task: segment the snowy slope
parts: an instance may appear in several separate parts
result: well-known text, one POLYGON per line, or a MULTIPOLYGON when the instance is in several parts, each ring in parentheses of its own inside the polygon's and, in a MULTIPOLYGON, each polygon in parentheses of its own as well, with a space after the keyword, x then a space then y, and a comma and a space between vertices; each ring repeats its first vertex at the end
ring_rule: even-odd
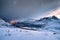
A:
POLYGON ((9 27, 10 28, 14 28, 16 26, 11 26, 13 25, 9 23, 4 21, 4 20, 0 18, 0 27, 3 28, 9 27))
MULTIPOLYGON (((24 21, 24 22, 28 22, 28 24, 34 24, 34 25, 43 25, 44 27, 41 28, 37 28, 37 30, 26 30, 26 29, 17 28, 17 26, 12 26, 12 25, 4 21, 4 20, 0 19, 0 40, 60 40, 60 32, 59 32, 60 31, 60 19, 58 19, 54 17, 47 17, 47 18, 44 18, 40 20, 33 21, 32 22, 30 21, 29 23, 28 21, 24 21), (46 24, 44 25, 44 24, 46 24), (15 27, 15 28, 14 27, 15 27)), ((19 25, 20 26, 20 25, 19 25)), ((28 27, 28 26, 27 26, 28 27)), ((32 27, 33 28, 33 27, 32 27)), ((28 28, 27 28, 28 29, 28 28)))
POLYGON ((59 33, 60 33, 59 30, 60 32, 60 19, 55 18, 57 19, 52 18, 51 20, 47 22, 44 28, 44 29, 52 31, 59 33))
POLYGON ((55 34, 54 36, 53 32, 43 30, 39 31, 26 30, 18 28, 0 28, 0 40, 60 40, 60 34, 55 34))

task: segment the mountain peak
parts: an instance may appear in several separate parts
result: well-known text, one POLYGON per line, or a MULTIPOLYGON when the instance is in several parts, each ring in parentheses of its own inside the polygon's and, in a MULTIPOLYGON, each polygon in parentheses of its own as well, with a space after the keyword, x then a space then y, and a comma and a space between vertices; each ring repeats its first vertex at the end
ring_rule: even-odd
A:
POLYGON ((55 16, 50 16, 52 17, 46 17, 42 18, 39 20, 37 21, 47 20, 51 20, 52 19, 57 20, 59 19, 55 16))
POLYGON ((59 19, 55 16, 52 16, 52 19, 57 19, 57 20, 59 19))

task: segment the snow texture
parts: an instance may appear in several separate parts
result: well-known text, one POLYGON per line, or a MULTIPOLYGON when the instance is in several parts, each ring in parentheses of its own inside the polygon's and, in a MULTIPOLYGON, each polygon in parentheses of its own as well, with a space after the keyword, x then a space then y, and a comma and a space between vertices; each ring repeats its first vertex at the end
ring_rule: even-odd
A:
POLYGON ((27 22, 31 24, 37 24, 38 25, 39 24, 44 26, 44 28, 42 27, 43 28, 39 28, 36 30, 29 30, 18 28, 14 26, 13 27, 10 23, 3 21, 5 20, 0 19, 0 40, 60 40, 60 31, 59 33, 60 29, 60 19, 58 19, 54 17, 55 18, 46 18, 39 20, 38 20, 31 22, 25 21, 23 22, 27 22), (43 25, 44 24, 46 25, 43 25))

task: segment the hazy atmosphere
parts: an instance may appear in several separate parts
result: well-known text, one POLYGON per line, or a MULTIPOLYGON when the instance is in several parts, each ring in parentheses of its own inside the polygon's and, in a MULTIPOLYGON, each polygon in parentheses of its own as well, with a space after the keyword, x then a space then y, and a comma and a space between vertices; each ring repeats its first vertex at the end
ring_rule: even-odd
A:
POLYGON ((22 19, 35 18, 39 18, 43 16, 50 14, 45 12, 48 12, 52 10, 54 10, 60 7, 60 0, 1 0, 0 7, 0 18, 2 18, 7 21, 12 20, 18 19, 22 19))
POLYGON ((60 40, 60 0, 0 0, 0 40, 60 40))

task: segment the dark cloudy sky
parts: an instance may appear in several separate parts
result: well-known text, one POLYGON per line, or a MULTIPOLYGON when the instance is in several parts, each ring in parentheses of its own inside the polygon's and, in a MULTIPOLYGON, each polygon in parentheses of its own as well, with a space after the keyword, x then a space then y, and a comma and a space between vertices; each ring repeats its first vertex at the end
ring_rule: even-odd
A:
POLYGON ((0 17, 6 20, 11 20, 18 19, 22 19, 31 18, 35 18, 47 15, 49 13, 44 13, 50 11, 59 7, 60 5, 60 0, 1 0, 0 3, 0 7, 1 11, 0 9, 1 14, 0 12, 0 17))

